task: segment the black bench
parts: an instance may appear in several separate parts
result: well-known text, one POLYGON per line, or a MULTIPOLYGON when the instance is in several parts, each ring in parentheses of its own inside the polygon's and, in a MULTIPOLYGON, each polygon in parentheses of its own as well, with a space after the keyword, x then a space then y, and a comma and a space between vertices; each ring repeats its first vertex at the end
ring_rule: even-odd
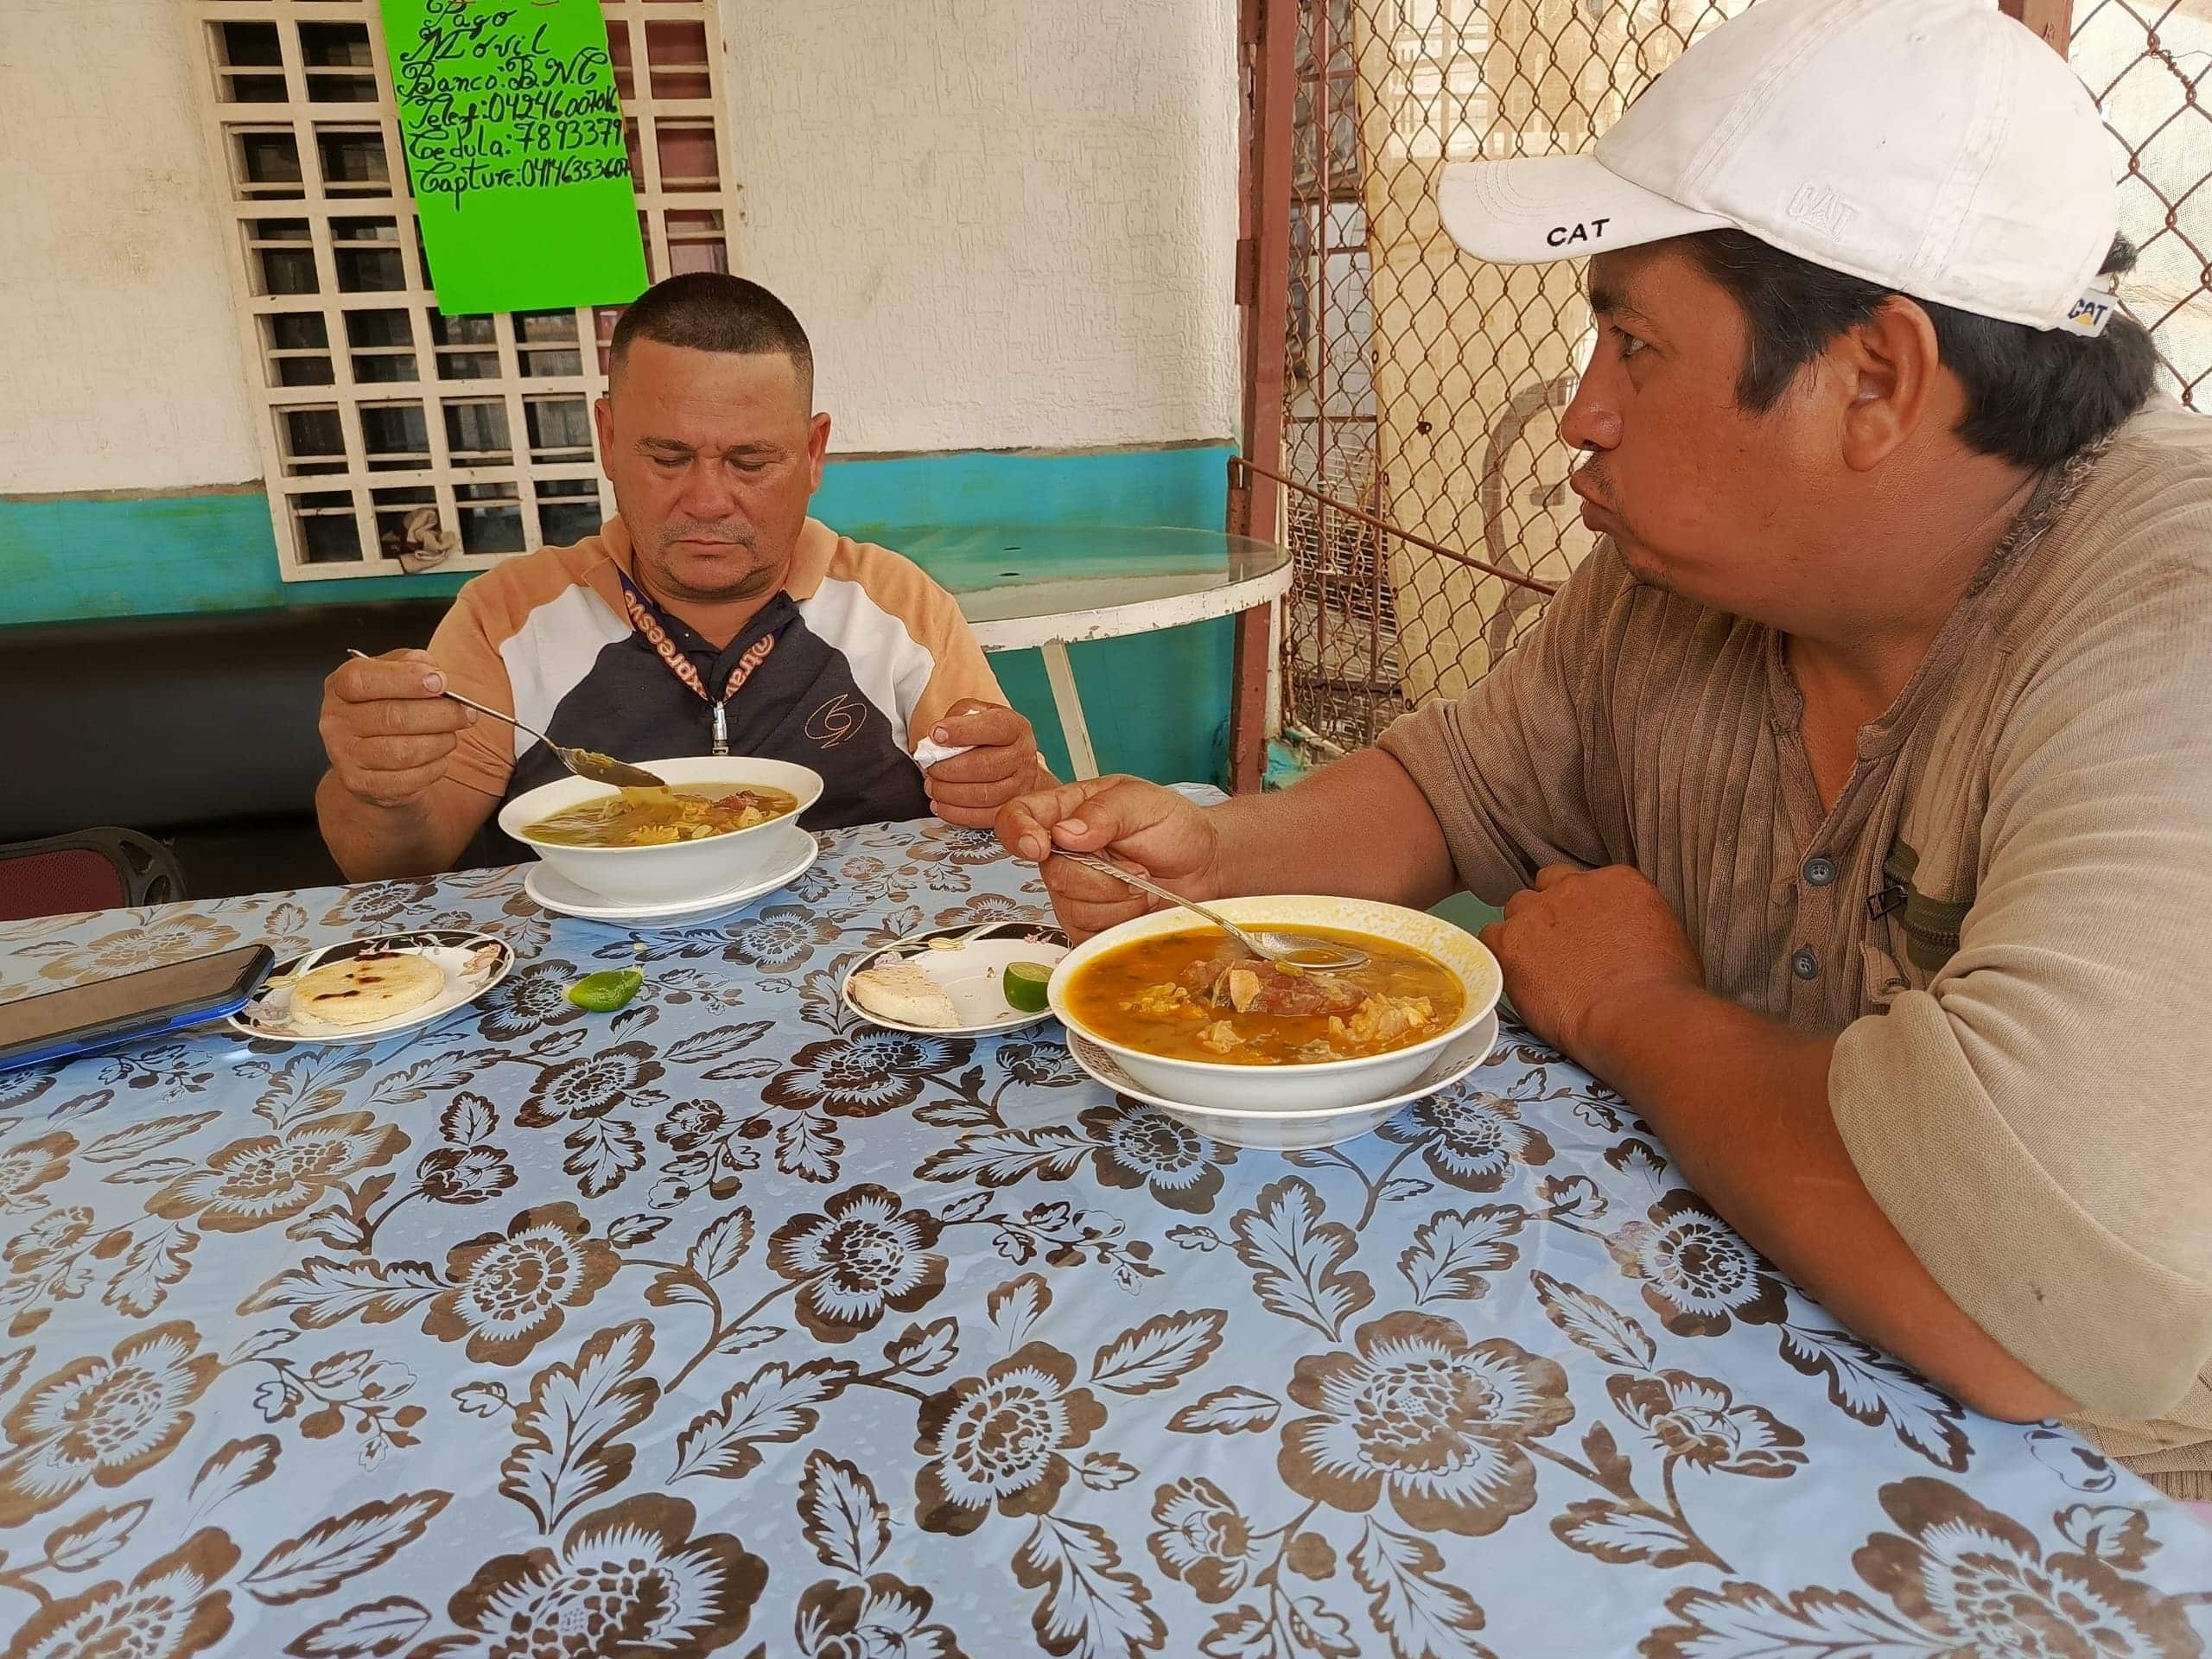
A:
POLYGON ((313 793, 327 764, 316 728, 323 681, 351 645, 372 653, 426 644, 450 601, 439 599, 357 604, 308 604, 281 609, 0 627, 0 843, 34 839, 105 823, 137 829, 173 844, 194 898, 330 884, 341 880, 315 829, 313 793))

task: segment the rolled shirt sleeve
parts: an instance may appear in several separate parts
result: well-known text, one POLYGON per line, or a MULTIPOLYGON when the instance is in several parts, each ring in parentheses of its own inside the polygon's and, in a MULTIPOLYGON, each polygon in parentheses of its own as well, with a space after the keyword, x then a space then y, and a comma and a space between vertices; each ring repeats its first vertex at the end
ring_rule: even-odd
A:
POLYGON ((2212 1440, 2212 1397, 2201 1376, 2212 1356, 2212 658, 2202 575, 2133 594, 2082 622, 2029 677, 1993 753, 1976 893, 1956 953, 1924 991, 1900 995, 1885 1013, 1855 1021, 1839 1038, 1828 1077, 1832 1112, 1857 1169, 1882 1209, 1952 1299, 2014 1356, 2097 1420, 2183 1419, 2212 1440))
POLYGON ((999 705, 1007 702, 985 654, 951 595, 933 586, 911 621, 933 658, 931 673, 906 714, 908 747, 919 744, 954 705, 966 699, 999 705))
POLYGON ((1460 882, 1485 904, 1501 905, 1546 864, 1569 862, 1592 867, 1608 861, 1590 798, 1585 723, 1595 695, 1588 681, 1605 659, 1601 639, 1631 581, 1609 542, 1601 543, 1549 603, 1529 638, 1456 700, 1435 702, 1395 721, 1378 743, 1409 772, 1442 825, 1460 882))

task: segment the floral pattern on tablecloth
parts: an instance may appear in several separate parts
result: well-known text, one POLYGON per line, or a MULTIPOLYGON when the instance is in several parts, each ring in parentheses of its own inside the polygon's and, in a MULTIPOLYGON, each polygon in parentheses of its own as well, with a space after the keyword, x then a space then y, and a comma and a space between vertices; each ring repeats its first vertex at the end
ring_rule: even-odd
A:
POLYGON ((2062 1430, 1979 1420, 1809 1304, 1689 1192, 1621 1100, 1515 1030, 1471 1077, 1345 1147, 1288 1155, 1231 1148, 1090 1083, 1047 1026, 987 1040, 892 1033, 855 1022, 836 995, 842 965, 901 933, 1037 911, 1033 875, 970 833, 912 823, 840 832, 795 887, 714 925, 640 934, 539 912, 512 869, 0 928, 0 997, 265 938, 281 955, 391 926, 493 930, 523 958, 505 984, 438 1024, 361 1048, 282 1047, 207 1030, 0 1081, 0 1655, 705 1656, 1277 1659, 1634 1653, 1654 1658, 2199 1655, 2212 1628, 2212 1533, 2062 1430), (586 1014, 561 994, 582 972, 634 961, 647 985, 620 1013, 586 1014))

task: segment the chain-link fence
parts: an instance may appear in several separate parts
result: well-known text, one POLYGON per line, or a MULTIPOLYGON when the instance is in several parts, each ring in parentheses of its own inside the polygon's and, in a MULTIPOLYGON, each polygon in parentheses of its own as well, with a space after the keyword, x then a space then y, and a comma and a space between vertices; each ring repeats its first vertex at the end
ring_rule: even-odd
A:
POLYGON ((2183 0, 2146 4, 2141 0, 2074 0, 2069 59, 2094 94, 2116 140, 2120 181, 2120 228, 2139 248, 2139 264, 2121 285, 2122 298, 2153 334, 2167 386, 2191 408, 2205 408, 2212 368, 2212 114, 2199 99, 2212 64, 2212 0, 2183 0))
MULTIPOLYGON (((1593 339, 1577 265, 1502 268, 1464 258, 1442 228, 1434 203, 1437 176, 1447 162, 1583 150, 1687 45, 1752 0, 1299 0, 1281 469, 1297 580, 1286 607, 1281 660, 1286 735, 1322 753, 1364 745, 1405 708, 1463 691, 1525 635, 1549 592, 1592 545, 1565 485, 1571 461, 1557 427, 1593 339)), ((2212 55, 2212 0, 2077 0, 2071 54, 2118 136, 2124 229, 2142 248, 2142 265, 2122 291, 2158 339, 2171 386, 2190 402, 2211 372, 2212 117, 2196 98, 2212 55)), ((2063 5, 2035 0, 2055 33, 2064 38, 2063 5)))

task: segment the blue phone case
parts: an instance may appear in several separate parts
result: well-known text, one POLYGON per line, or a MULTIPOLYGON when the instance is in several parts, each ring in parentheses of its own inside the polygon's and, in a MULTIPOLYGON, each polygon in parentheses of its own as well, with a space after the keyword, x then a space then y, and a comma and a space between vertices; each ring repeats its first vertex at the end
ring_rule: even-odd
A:
POLYGON ((45 1046, 0 1058, 0 1072, 105 1051, 122 1045, 174 1030, 203 1024, 238 1012, 251 1001, 255 990, 241 995, 224 998, 196 1008, 181 1009, 165 1017, 121 1030, 95 1034, 73 1034, 57 1037, 45 1046))

